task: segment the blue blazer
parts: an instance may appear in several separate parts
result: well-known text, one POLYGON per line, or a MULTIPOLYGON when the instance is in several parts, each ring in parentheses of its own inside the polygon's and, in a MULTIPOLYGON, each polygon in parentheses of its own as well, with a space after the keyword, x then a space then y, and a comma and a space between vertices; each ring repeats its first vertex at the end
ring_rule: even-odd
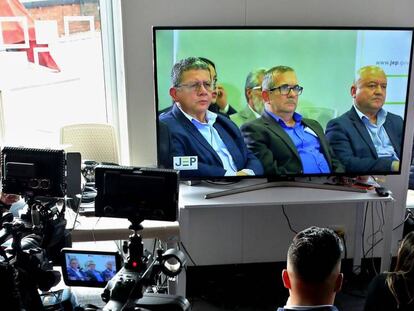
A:
POLYGON ((87 280, 87 278, 85 272, 79 269, 79 273, 81 274, 81 278, 72 267, 68 266, 67 269, 67 273, 69 280, 87 280))
MULTIPOLYGON (((184 177, 219 177, 224 176, 225 172, 222 162, 218 155, 197 129, 184 115, 175 104, 172 110, 160 116, 160 120, 167 124, 172 140, 173 151, 169 162, 172 163, 172 156, 198 156, 198 170, 181 170, 180 175, 184 177)), ((256 175, 263 175, 263 168, 260 162, 246 146, 238 128, 234 123, 227 118, 218 114, 214 126, 229 151, 238 170, 247 169, 253 170, 256 175)))
MULTIPOLYGON (((326 136, 330 144, 336 155, 346 168, 346 172, 360 173, 379 172, 389 172, 391 169, 392 157, 383 157, 379 158, 374 145, 368 131, 353 106, 350 110, 339 117, 328 122, 326 129, 326 136)), ((401 151, 403 127, 403 119, 399 116, 388 112, 384 127, 397 155, 401 160, 401 151)))

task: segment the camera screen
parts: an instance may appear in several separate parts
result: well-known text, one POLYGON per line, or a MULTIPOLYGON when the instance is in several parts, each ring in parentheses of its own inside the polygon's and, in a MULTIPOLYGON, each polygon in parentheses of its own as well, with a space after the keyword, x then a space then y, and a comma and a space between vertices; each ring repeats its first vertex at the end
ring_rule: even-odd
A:
POLYGON ((109 280, 121 269, 121 262, 119 254, 115 252, 80 251, 67 249, 62 250, 64 258, 64 263, 62 267, 62 274, 66 285, 75 286, 100 287, 104 287, 109 280))

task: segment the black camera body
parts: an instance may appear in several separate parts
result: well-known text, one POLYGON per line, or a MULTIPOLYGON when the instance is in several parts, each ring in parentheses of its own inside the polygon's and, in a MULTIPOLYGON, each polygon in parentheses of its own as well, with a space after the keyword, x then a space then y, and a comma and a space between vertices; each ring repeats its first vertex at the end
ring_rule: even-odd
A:
POLYGON ((95 201, 95 215, 101 217, 109 217, 126 218, 130 219, 132 233, 129 237, 129 241, 124 243, 123 252, 128 255, 126 262, 119 272, 108 282, 101 296, 106 305, 104 311, 128 310, 165 311, 185 311, 190 310, 190 303, 183 297, 162 293, 154 289, 162 276, 174 277, 178 275, 186 262, 184 254, 180 250, 170 249, 166 251, 158 249, 155 255, 149 253, 144 250, 142 239, 138 232, 143 229, 141 222, 147 220, 176 221, 178 217, 178 172, 173 170, 130 167, 104 165, 95 167, 95 183, 97 194, 95 201), (148 292, 149 288, 154 292, 148 292))
MULTIPOLYGON (((1 223, 2 233, 0 237, 0 243, 12 241, 11 245, 1 252, 2 264, 8 267, 4 272, 12 271, 14 276, 14 285, 8 290, 17 289, 19 304, 26 310, 43 310, 44 308, 41 297, 38 290, 47 291, 60 281, 60 273, 52 270, 53 266, 51 259, 60 250, 62 241, 68 242, 65 229, 66 221, 64 216, 65 208, 64 198, 66 194, 66 158, 63 150, 55 150, 28 148, 4 147, 1 152, 2 189, 5 193, 22 195, 27 204, 27 212, 21 215, 20 219, 8 219, 1 223)), ((60 307, 54 310, 63 310, 60 307)))

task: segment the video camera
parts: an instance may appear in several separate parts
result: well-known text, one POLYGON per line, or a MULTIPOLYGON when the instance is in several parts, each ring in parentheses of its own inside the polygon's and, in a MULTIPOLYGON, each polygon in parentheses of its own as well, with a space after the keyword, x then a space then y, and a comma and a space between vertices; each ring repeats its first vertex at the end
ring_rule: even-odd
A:
POLYGON ((178 217, 178 172, 173 170, 104 165, 95 167, 95 185, 97 192, 95 203, 95 215, 99 217, 105 217, 128 218, 131 224, 132 233, 129 237, 129 241, 124 243, 123 252, 128 255, 124 264, 118 272, 118 262, 114 253, 77 251, 72 249, 64 249, 62 253, 66 266, 63 270, 63 277, 66 284, 74 286, 94 286, 105 287, 101 297, 106 304, 103 310, 110 311, 122 310, 179 311, 185 311, 190 310, 190 303, 183 297, 166 294, 158 286, 162 281, 162 277, 173 278, 180 273, 186 262, 185 256, 181 251, 174 249, 157 249, 155 257, 144 249, 142 239, 138 232, 143 229, 141 222, 147 220, 176 221, 178 217), (112 272, 117 271, 115 275, 107 282, 102 271, 106 262, 116 263, 110 267, 112 272), (84 269, 78 266, 75 270, 75 275, 71 271, 71 265, 76 266, 83 263, 84 269), (87 271, 92 259, 92 267, 87 271))
POLYGON ((65 211, 66 179, 66 156, 63 150, 54 150, 27 148, 4 147, 1 152, 2 192, 10 194, 22 195, 27 205, 27 211, 21 215, 21 219, 13 219, 9 213, 5 213, 0 224, 1 228, 0 242, 3 246, 6 241, 12 241, 11 245, 5 251, 1 248, 2 266, 5 279, 9 281, 9 291, 14 291, 15 303, 26 310, 44 310, 42 299, 37 290, 47 291, 60 281, 60 273, 52 270, 53 265, 50 259, 62 248, 62 244, 68 244, 65 228, 66 222, 64 215, 65 211))

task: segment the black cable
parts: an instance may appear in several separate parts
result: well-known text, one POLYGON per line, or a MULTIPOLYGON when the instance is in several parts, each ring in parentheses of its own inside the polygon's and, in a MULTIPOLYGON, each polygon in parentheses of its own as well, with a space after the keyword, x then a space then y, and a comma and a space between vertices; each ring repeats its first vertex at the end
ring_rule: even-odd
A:
POLYGON ((76 225, 78 215, 79 215, 80 208, 82 201, 83 194, 85 190, 86 182, 81 189, 80 198, 77 205, 75 218, 73 222, 73 226, 70 230, 70 232, 74 230, 76 225))
POLYGON ((158 242, 158 238, 155 238, 153 246, 153 249, 152 254, 155 259, 155 253, 156 245, 158 242))
POLYGON ((285 217, 287 221, 289 228, 293 233, 297 234, 299 232, 295 230, 294 230, 291 225, 290 220, 286 213, 285 208, 285 207, 286 206, 282 205, 282 210, 283 214, 285 217))
MULTIPOLYGON (((372 228, 371 229, 372 232, 371 243, 372 241, 371 245, 374 245, 375 243, 374 225, 374 204, 372 201, 371 206, 371 224, 372 228)), ((371 261, 372 265, 375 275, 378 275, 378 273, 375 266, 374 259, 374 247, 372 247, 371 254, 371 261)))
POLYGON ((361 235, 362 243, 362 250, 363 258, 365 258, 365 233, 366 223, 368 208, 368 202, 366 202, 365 207, 365 211, 363 224, 362 237, 361 235))
MULTIPOLYGON (((407 215, 403 222, 402 222, 392 229, 392 231, 394 231, 404 224, 410 217, 410 215, 407 215)), ((372 247, 374 247, 379 244, 379 243, 383 241, 383 238, 380 239, 372 246, 367 250, 367 254, 368 253, 370 252, 372 247)))
POLYGON ((189 253, 186 248, 182 242, 182 241, 179 242, 183 248, 184 251, 189 258, 193 265, 196 266, 197 266, 196 264, 189 253))

